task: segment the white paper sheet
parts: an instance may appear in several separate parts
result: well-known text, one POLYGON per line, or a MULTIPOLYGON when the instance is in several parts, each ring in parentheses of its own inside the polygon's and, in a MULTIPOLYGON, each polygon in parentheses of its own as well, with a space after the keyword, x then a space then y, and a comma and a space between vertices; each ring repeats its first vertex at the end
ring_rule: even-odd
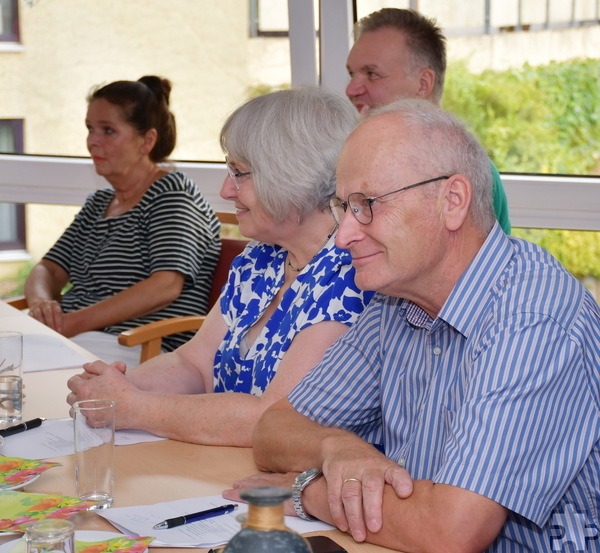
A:
MULTIPOLYGON (((151 547, 213 547, 227 543, 241 528, 238 517, 247 515, 247 504, 239 503, 238 509, 230 513, 169 529, 155 530, 152 526, 167 519, 231 503, 232 502, 218 495, 139 506, 116 508, 96 512, 123 532, 143 536, 151 536, 155 538, 151 547)), ((288 528, 302 534, 317 531, 324 531, 333 529, 330 525, 317 521, 304 521, 296 517, 285 517, 285 523, 288 528)))
POLYGON ((32 333, 26 333, 23 337, 23 373, 68 368, 75 368, 80 367, 85 363, 91 360, 69 346, 69 344, 55 336, 32 333))
MULTIPOLYGON (((4 445, 0 446, 0 451, 2 455, 33 459, 46 459, 74 454, 74 440, 73 421, 70 417, 65 419, 55 419, 44 421, 40 427, 16 434, 5 438, 4 445)), ((115 445, 129 445, 137 443, 156 441, 165 439, 143 431, 135 430, 116 430, 115 435, 115 445)))

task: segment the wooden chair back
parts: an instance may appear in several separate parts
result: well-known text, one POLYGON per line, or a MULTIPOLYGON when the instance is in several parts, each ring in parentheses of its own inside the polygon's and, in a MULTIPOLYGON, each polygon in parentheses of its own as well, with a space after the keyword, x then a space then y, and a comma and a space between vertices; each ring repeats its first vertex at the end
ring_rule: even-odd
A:
POLYGON ((213 307, 218 300, 222 289, 226 282, 230 267, 235 257, 241 253, 249 242, 243 239, 226 238, 222 238, 220 256, 214 273, 209 296, 209 310, 213 307))

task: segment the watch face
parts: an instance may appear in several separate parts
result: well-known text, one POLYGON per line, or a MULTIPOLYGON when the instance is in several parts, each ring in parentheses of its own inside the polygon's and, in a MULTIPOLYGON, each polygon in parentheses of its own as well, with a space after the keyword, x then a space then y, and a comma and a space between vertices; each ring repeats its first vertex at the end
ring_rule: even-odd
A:
POLYGON ((322 475, 322 471, 317 468, 311 468, 299 474, 296 478, 292 486, 292 501, 294 509, 298 517, 304 520, 315 520, 311 516, 306 513, 303 508, 301 495, 303 490, 314 481, 318 479, 322 475))
POLYGON ((305 480, 311 479, 312 478, 319 474, 320 474, 321 470, 317 468, 312 468, 305 471, 302 475, 305 480))
POLYGON ((299 474, 296 478, 291 489, 301 491, 308 485, 313 481, 317 479, 322 473, 321 469, 315 468, 311 468, 299 474))

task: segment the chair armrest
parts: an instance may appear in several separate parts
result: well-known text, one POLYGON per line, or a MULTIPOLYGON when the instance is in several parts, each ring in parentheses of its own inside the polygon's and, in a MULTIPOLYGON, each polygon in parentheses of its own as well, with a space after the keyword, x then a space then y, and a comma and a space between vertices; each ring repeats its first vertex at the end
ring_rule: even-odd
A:
POLYGON ((9 298, 5 300, 6 303, 17 309, 22 310, 27 309, 28 306, 26 297, 24 296, 14 296, 16 297, 9 298))
POLYGON ((206 316, 187 316, 185 317, 175 317, 146 324, 136 328, 125 331, 119 334, 118 339, 119 344, 130 347, 142 344, 142 350, 139 362, 143 362, 161 353, 162 337, 181 332, 197 330, 203 325, 206 316))

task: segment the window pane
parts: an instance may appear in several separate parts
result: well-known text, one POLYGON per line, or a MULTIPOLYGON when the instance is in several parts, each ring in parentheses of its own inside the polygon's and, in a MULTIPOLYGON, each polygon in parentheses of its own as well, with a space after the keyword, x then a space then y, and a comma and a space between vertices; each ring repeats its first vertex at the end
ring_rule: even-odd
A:
MULTIPOLYGON (((23 206, 10 203, 0 203, 0 250, 10 250, 23 249, 25 246, 25 211, 23 206)), ((0 153, 12 153, 21 151, 22 125, 22 121, 18 120, 0 120, 0 153)))
MULTIPOLYGON (((448 65, 443 102, 444 107, 467 121, 501 171, 519 173, 540 173, 600 175, 600 90, 598 83, 600 64, 594 42, 600 39, 596 0, 569 0, 549 2, 545 0, 471 0, 420 0, 413 2, 357 0, 359 18, 383 7, 407 8, 417 5, 422 14, 436 19, 448 40, 448 65)), ((600 298, 600 232, 514 228, 513 234, 540 244, 556 257, 600 298)), ((543 192, 537 200, 538 207, 544 205, 543 192)), ((565 202, 568 202, 568 191, 565 184, 565 202)))
POLYGON ((13 204, 8 204, 0 203, 0 243, 5 242, 14 242, 17 238, 17 234, 16 230, 17 226, 16 211, 16 206, 13 204))
POLYGON ((5 153, 11 153, 15 151, 14 142, 14 137, 13 128, 10 121, 0 121, 0 152, 5 153))
MULTIPOLYGON (((258 18, 258 30, 286 33, 287 4, 278 0, 224 0, 218 3, 192 2, 185 0, 131 0, 112 4, 109 10, 93 0, 84 0, 71 4, 41 0, 30 7, 24 4, 20 16, 26 30, 25 54, 0 55, 0 72, 14 75, 15 88, 0 101, 0 117, 13 117, 27 108, 28 118, 27 153, 87 156, 84 124, 86 96, 92 86, 118 79, 135 79, 145 74, 160 74, 173 80, 172 107, 178 121, 178 143, 172 158, 213 161, 222 160, 217 134, 227 114, 251 95, 290 84, 289 39, 279 36, 250 37, 250 18, 258 18), (54 33, 45 32, 51 23, 54 33)), ((357 0, 357 10, 359 17, 383 6, 418 7, 423 13, 437 18, 449 38, 450 65, 446 106, 487 131, 481 137, 501 171, 532 171, 598 174, 598 161, 592 154, 598 151, 598 86, 585 90, 572 88, 564 93, 582 96, 574 101, 587 107, 563 134, 552 125, 569 122, 568 114, 547 112, 565 104, 560 96, 545 96, 539 104, 536 87, 550 95, 555 91, 549 84, 558 74, 561 83, 576 84, 562 65, 540 76, 524 69, 524 64, 547 66, 552 59, 593 57, 592 43, 600 35, 600 26, 587 24, 594 18, 593 0, 566 0, 567 9, 547 0, 531 0, 525 3, 514 0, 443 0, 357 0), (506 90, 512 84, 504 74, 517 71, 515 79, 531 81, 516 102, 506 90), (510 141, 524 142, 531 130, 539 132, 530 142, 533 152, 513 154, 510 141), (471 89, 461 90, 462 78, 461 68, 471 73, 471 89), (514 126, 505 144, 497 143, 516 119, 523 127, 514 126), (568 156, 564 161, 556 157, 556 149, 568 156), (543 114, 531 112, 543 107, 548 109, 543 114), (567 27, 573 14, 575 27, 567 27), (504 122, 503 112, 514 119, 504 122), (505 91, 495 86, 502 82, 505 91)), ((598 69, 596 61, 574 69, 582 79, 598 69)))
POLYGON ((259 31, 268 32, 288 32, 288 11, 287 2, 283 2, 276 0, 260 0, 258 3, 258 9, 259 31))
POLYGON ((360 17, 383 7, 409 8, 417 6, 420 12, 437 20, 448 40, 448 65, 443 106, 468 121, 501 172, 511 172, 600 175, 600 88, 598 82, 600 67, 596 45, 600 37, 597 0, 566 0, 562 1, 530 0, 523 2, 516 0, 435 0, 401 1, 357 0, 357 12, 360 17))
POLYGON ((0 0, 0 41, 18 41, 18 21, 17 0, 0 0))

